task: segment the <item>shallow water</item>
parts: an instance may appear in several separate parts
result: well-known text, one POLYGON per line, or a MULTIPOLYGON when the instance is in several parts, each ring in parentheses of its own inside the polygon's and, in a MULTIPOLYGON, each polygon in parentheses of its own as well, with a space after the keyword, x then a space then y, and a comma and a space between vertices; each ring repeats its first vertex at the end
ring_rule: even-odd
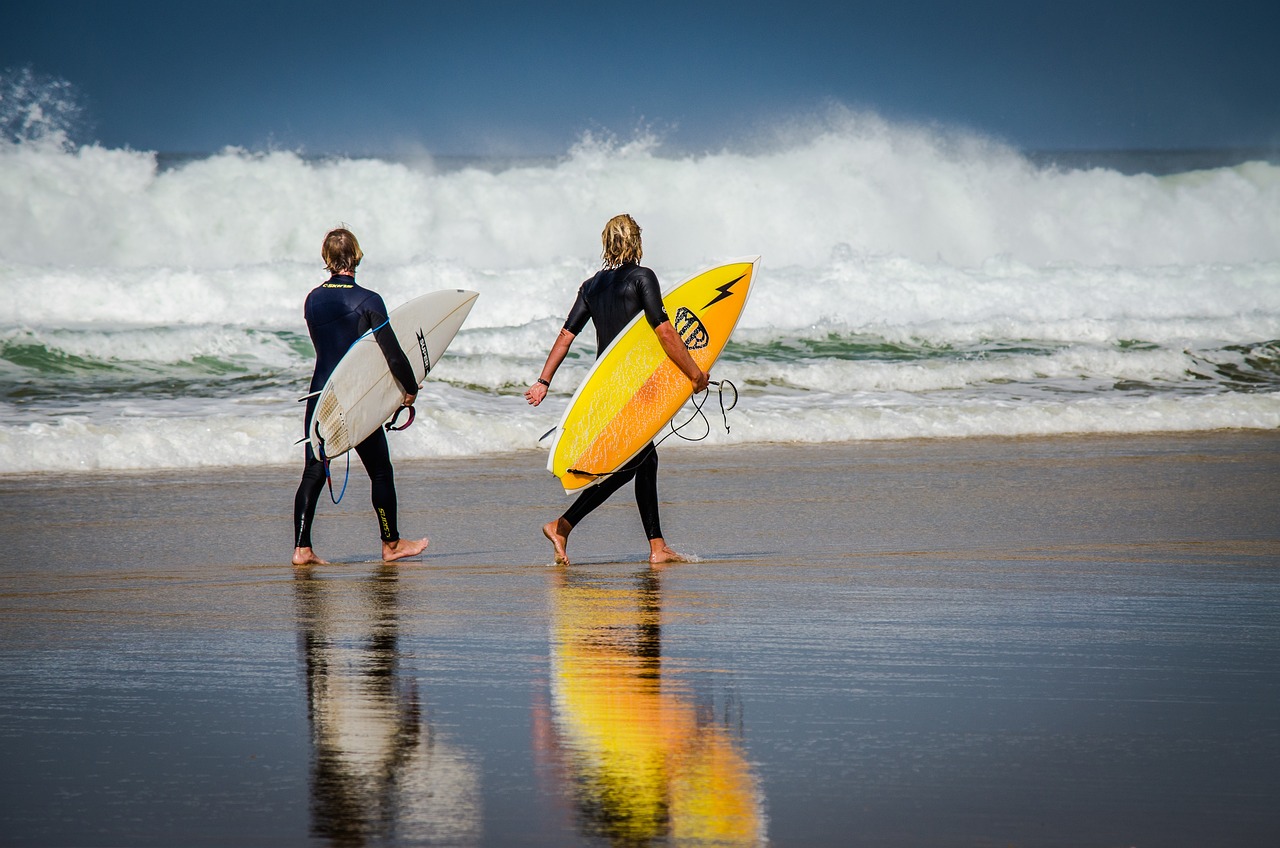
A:
POLYGON ((855 447, 663 452, 667 536, 703 559, 656 573, 639 563, 635 509, 621 495, 573 537, 574 567, 552 568, 535 527, 562 503, 529 454, 487 463, 421 463, 398 469, 404 526, 430 530, 434 545, 422 562, 394 568, 362 560, 372 533, 359 479, 351 502, 322 508, 316 541, 338 564, 293 572, 282 560, 293 471, 270 470, 205 481, 174 475, 12 478, 0 498, 5 556, 0 571, 0 843, 19 845, 685 845, 1265 845, 1275 837, 1280 753, 1280 556, 1275 436, 1226 434, 1198 438, 875 444, 855 447))

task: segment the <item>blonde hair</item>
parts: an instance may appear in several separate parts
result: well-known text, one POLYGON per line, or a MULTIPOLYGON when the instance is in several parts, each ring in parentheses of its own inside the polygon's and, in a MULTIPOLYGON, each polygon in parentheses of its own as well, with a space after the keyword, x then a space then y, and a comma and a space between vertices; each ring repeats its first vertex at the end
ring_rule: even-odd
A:
POLYGON ((606 268, 615 268, 629 262, 639 262, 643 254, 640 225, 629 215, 624 213, 616 216, 609 220, 601 234, 603 263, 606 268))
POLYGON ((332 273, 353 272, 363 258, 363 253, 355 236, 352 232, 344 227, 340 227, 327 232, 322 247, 322 257, 328 270, 332 273))

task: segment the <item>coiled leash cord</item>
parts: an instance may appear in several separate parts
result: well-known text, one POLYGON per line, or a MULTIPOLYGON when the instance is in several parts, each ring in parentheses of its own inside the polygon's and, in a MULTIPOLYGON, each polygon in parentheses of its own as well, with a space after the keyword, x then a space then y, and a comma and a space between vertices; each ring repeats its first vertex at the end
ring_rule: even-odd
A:
MULTIPOLYGON (((383 424, 383 429, 387 432, 398 432, 406 429, 413 424, 416 418, 416 413, 414 407, 400 406, 390 420, 383 424), (397 421, 406 409, 408 410, 408 417, 404 424, 397 426, 397 421)), ((333 495, 333 481, 330 471, 330 459, 324 454, 322 438, 321 443, 321 453, 325 469, 325 473, 332 502, 336 505, 340 503, 347 487, 349 481, 350 461, 351 450, 346 451, 346 465, 342 487, 337 496, 333 495)))
MULTIPOLYGON (((320 455, 318 459, 323 463, 326 481, 331 499, 334 504, 339 504, 343 497, 349 481, 350 461, 350 449, 346 453, 346 465, 342 487, 338 494, 334 495, 333 480, 330 470, 331 460, 324 452, 324 438, 320 437, 320 455)), ((416 418, 416 413, 414 407, 400 406, 390 420, 383 424, 384 430, 388 432, 398 432, 406 429, 413 424, 416 418), (403 425, 396 425, 400 415, 407 409, 408 418, 403 425)), ((305 437, 295 442, 295 445, 305 443, 308 439, 305 437)))
MULTIPOLYGON (((727 380, 709 381, 708 388, 700 396, 695 394, 692 398, 694 409, 689 418, 680 424, 670 423, 671 430, 653 444, 654 449, 673 434, 684 440, 694 442, 706 439, 711 431, 711 424, 703 408, 710 393, 710 386, 716 386, 718 400, 726 433, 731 432, 726 412, 733 410, 738 403, 739 395, 735 384, 727 380), (700 417, 706 426, 706 431, 700 436, 686 436, 682 431, 700 417), (726 386, 732 393, 732 401, 726 407, 725 400, 725 392, 726 386)), ((606 477, 622 471, 622 469, 609 472, 597 473, 571 468, 566 473, 596 478, 606 477)))
POLYGON ((334 504, 339 504, 343 498, 349 480, 350 462, 350 451, 346 451, 346 466, 341 490, 335 498, 333 491, 333 481, 330 471, 330 460, 327 456, 323 456, 323 444, 321 450, 329 493, 334 504))
POLYGON ((676 435, 685 440, 694 442, 706 439, 711 431, 711 424, 703 409, 707 399, 710 395, 710 386, 716 386, 718 400, 726 433, 730 433, 730 428, 726 413, 735 408, 738 402, 739 396, 735 384, 728 380, 708 381, 708 389, 703 392, 700 397, 696 395, 692 396, 694 411, 687 420, 681 424, 670 424, 672 430, 655 443, 655 447, 660 444, 672 435, 676 435), (700 436, 695 437, 685 436, 681 431, 697 418, 701 418, 706 427, 706 431, 700 436), (732 399, 728 406, 725 405, 725 391, 726 387, 732 391, 732 399))

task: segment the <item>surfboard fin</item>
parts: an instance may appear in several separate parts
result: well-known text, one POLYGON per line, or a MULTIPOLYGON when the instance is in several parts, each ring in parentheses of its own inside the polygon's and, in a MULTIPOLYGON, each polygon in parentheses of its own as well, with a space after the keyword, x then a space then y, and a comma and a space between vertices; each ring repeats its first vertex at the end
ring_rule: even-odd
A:
POLYGON ((312 392, 297 399, 297 402, 304 402, 312 398, 320 395, 324 389, 312 392))
POLYGON ((544 441, 548 437, 554 433, 560 428, 557 426, 552 428, 542 435, 538 440, 538 442, 544 441))

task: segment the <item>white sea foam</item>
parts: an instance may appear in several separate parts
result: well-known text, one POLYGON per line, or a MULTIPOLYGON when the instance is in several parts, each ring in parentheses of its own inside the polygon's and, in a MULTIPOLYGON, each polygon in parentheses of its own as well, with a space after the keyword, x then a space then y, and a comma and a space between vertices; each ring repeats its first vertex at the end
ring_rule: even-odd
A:
MULTIPOLYGON (((741 324, 741 331, 873 333, 892 339, 922 339, 958 344, 984 338, 1029 338, 1098 341, 1139 338, 1159 342, 1181 339, 1276 338, 1280 333, 1280 260, 1239 265, 1167 266, 1147 268, 1019 267, 1015 273, 875 258, 843 261, 818 268, 774 267, 767 262, 741 324)), ((169 327, 185 324, 235 325, 306 332, 301 320, 301 299, 324 275, 299 263, 197 272, 186 269, 116 269, 44 268, 14 265, 0 269, 0 286, 8 295, 0 303, 0 327, 83 328, 169 327)), ((370 267, 361 282, 381 292, 390 306, 436 288, 467 288, 482 293, 467 324, 469 329, 504 328, 514 332, 488 338, 494 352, 526 355, 546 345, 540 329, 564 318, 577 284, 591 272, 584 261, 500 274, 431 263, 406 266, 388 274, 370 267)), ((697 269, 689 268, 662 275, 671 284, 697 269)))
MULTIPOLYGON (((740 444, 770 442, 814 443, 843 441, 1110 433, 1181 432, 1195 430, 1280 428, 1280 398, 1274 393, 1191 397, 1135 397, 1118 402, 1093 398, 1013 404, 996 399, 975 399, 948 405, 905 403, 865 406, 852 403, 806 404, 789 395, 755 399, 729 414, 731 429, 727 435, 713 410, 706 444, 740 444)), ((126 470, 284 464, 301 464, 301 448, 292 445, 299 436, 300 420, 285 415, 111 418, 101 421, 80 414, 20 425, 0 425, 0 467, 9 472, 126 470)), ((425 403, 413 428, 391 436, 393 456, 407 460, 538 450, 538 438, 555 423, 562 406, 552 405, 538 414, 521 414, 522 399, 511 397, 484 409, 440 409, 425 403)), ((663 443, 664 450, 689 446, 674 436, 663 443)), ((706 427, 695 421, 686 432, 694 437, 706 431, 706 427)))
POLYGON ((741 365, 722 363, 716 373, 751 384, 773 385, 838 394, 853 392, 900 392, 917 393, 1012 383, 1036 383, 1069 390, 1082 381, 1093 380, 1146 382, 1187 380, 1188 372, 1198 366, 1195 358, 1182 351, 1162 350, 1126 351, 1075 347, 1040 355, 998 355, 969 359, 931 359, 908 362, 827 360, 808 360, 802 363, 754 362, 741 365))
POLYGON ((1196 396, 1192 397, 1135 397, 1119 401, 1091 398, 1014 404, 997 399, 976 399, 942 406, 911 403, 867 406, 825 404, 816 408, 796 404, 793 399, 746 409, 727 435, 713 431, 717 441, 728 443, 769 442, 821 442, 989 436, 1044 436, 1078 434, 1169 432, 1227 429, 1274 429, 1280 426, 1280 396, 1273 394, 1196 396))
POLYGON ((348 222, 364 239, 371 262, 389 269, 431 256, 476 269, 515 271, 593 256, 599 223, 621 208, 632 211, 645 226, 647 251, 669 267, 689 268, 727 256, 762 253, 774 267, 824 268, 840 244, 857 253, 968 267, 1000 255, 1035 265, 1060 262, 1133 267, 1280 260, 1280 168, 1261 162, 1171 177, 1037 168, 1010 149, 986 141, 896 126, 865 115, 840 115, 772 152, 665 158, 656 141, 643 139, 626 144, 586 139, 560 161, 539 167, 441 172, 377 160, 307 161, 292 153, 250 154, 235 150, 162 172, 152 154, 88 146, 72 151, 48 143, 0 146, 0 221, 10 233, 0 251, 7 264, 126 268, 165 267, 208 271, 232 266, 314 262, 319 235, 339 220, 348 222))

